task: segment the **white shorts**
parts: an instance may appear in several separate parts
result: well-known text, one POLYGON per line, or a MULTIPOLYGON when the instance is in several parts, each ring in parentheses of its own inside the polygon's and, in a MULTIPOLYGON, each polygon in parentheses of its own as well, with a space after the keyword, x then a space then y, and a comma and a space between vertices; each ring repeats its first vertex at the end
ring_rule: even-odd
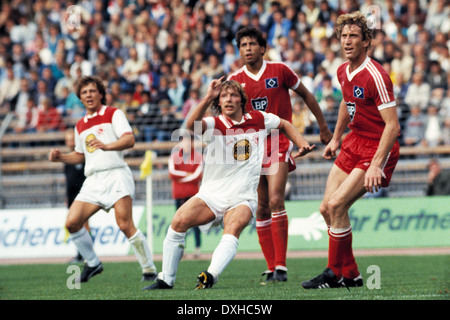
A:
POLYGON ((108 170, 95 172, 87 177, 80 191, 75 200, 94 204, 99 206, 108 212, 118 200, 126 196, 134 198, 135 192, 135 182, 130 168, 127 166, 108 170))
POLYGON ((251 200, 239 200, 239 202, 231 203, 219 197, 214 197, 210 195, 203 193, 198 193, 194 196, 204 201, 209 208, 214 214, 216 216, 215 220, 203 225, 198 226, 200 230, 204 233, 208 231, 212 228, 220 226, 223 227, 223 218, 226 212, 235 208, 241 205, 245 205, 249 207, 252 213, 253 217, 249 222, 248 225, 252 224, 254 219, 257 207, 257 201, 251 200))

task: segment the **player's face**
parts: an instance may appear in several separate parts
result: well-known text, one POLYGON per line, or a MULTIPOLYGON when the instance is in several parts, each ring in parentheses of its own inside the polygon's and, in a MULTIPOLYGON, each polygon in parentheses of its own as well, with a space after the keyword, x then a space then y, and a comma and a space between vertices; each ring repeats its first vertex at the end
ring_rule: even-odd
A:
POLYGON ((239 92, 229 87, 222 90, 219 95, 219 106, 220 104, 222 114, 235 121, 240 121, 242 117, 241 97, 239 92))
POLYGON ((102 96, 98 90, 96 85, 93 83, 89 83, 80 89, 80 99, 83 104, 85 107, 88 113, 93 113, 97 111, 101 108, 102 104, 101 103, 102 96))
POLYGON ((362 57, 366 57, 366 49, 369 45, 369 41, 362 41, 362 31, 360 27, 356 25, 345 25, 342 30, 340 39, 342 48, 344 55, 347 59, 351 61, 355 61, 362 57))
POLYGON ((239 49, 240 56, 243 58, 245 64, 254 64, 259 62, 262 61, 262 57, 265 51, 265 48, 260 46, 255 38, 246 37, 242 37, 239 49))

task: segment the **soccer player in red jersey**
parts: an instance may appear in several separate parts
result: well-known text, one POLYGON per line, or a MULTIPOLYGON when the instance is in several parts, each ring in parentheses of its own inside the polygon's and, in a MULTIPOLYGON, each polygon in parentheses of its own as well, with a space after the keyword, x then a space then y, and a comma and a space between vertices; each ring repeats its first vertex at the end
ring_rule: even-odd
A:
MULTIPOLYGON (((332 134, 328 127, 321 110, 315 98, 301 82, 298 76, 284 63, 264 60, 263 57, 266 51, 266 40, 258 29, 251 27, 246 27, 237 32, 236 39, 238 48, 245 65, 227 78, 231 80, 235 80, 243 86, 248 97, 246 111, 257 110, 272 113, 287 121, 292 122, 292 108, 289 89, 301 96, 317 120, 320 130, 320 136, 322 143, 326 144, 330 141, 332 134)), ((289 171, 295 170, 295 164, 290 156, 293 144, 282 134, 278 135, 272 134, 267 140, 267 157, 263 164, 264 170, 258 188, 258 207, 256 215, 256 227, 261 248, 267 263, 268 270, 263 273, 266 277, 266 281, 276 280, 281 281, 287 281, 286 257, 288 234, 288 219, 285 207, 285 188, 289 171)))
POLYGON ((388 74, 377 62, 368 57, 367 51, 371 43, 372 31, 368 26, 365 16, 358 11, 339 16, 336 26, 336 32, 340 40, 344 55, 348 60, 338 68, 337 75, 342 88, 343 95, 336 127, 332 140, 326 147, 323 154, 324 159, 333 159, 341 143, 341 139, 347 126, 351 131, 342 141, 341 150, 329 174, 323 200, 320 206, 320 211, 329 227, 328 265, 322 274, 310 280, 303 282, 302 286, 307 289, 363 286, 363 281, 353 255, 352 244, 352 231, 348 211, 352 204, 368 192, 376 192, 379 188, 388 186, 399 157, 399 144, 397 140, 400 130, 392 84, 388 74))

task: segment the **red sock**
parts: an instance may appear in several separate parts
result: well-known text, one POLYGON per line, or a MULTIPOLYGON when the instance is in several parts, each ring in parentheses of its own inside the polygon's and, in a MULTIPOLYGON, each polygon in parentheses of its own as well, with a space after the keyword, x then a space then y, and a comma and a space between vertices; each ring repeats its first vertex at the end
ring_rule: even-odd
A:
POLYGON ((271 224, 272 226, 272 219, 270 218, 266 220, 256 220, 256 228, 259 242, 269 270, 274 271, 275 269, 275 252, 273 242, 271 224))
POLYGON ((354 279, 355 278, 360 274, 353 254, 352 247, 352 234, 351 232, 349 236, 350 238, 350 249, 344 257, 342 272, 342 275, 346 278, 354 279))
POLYGON ((288 240, 288 217, 285 209, 280 212, 272 213, 272 230, 273 244, 275 251, 275 266, 281 266, 286 267, 286 256, 288 240))
POLYGON ((352 248, 352 235, 351 226, 342 230, 335 231, 337 230, 333 228, 329 228, 329 238, 328 261, 328 266, 333 272, 339 280, 343 274, 344 262, 348 260, 348 257, 353 257, 352 248))

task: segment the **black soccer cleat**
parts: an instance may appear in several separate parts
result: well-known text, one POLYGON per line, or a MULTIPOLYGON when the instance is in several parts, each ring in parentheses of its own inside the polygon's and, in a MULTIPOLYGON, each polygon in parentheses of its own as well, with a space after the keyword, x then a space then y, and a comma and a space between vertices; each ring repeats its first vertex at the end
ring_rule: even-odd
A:
POLYGON ((102 262, 101 264, 100 262, 97 266, 91 267, 89 267, 86 263, 80 277, 80 282, 86 282, 91 278, 96 275, 101 273, 103 270, 102 262))
POLYGON ((212 287, 214 283, 214 279, 212 275, 207 271, 204 271, 200 273, 197 278, 198 282, 197 287, 196 285, 195 290, 207 289, 212 287))
POLYGON ((142 274, 142 278, 141 280, 142 282, 147 281, 154 281, 157 277, 157 273, 153 272, 147 272, 142 274))
POLYGON ((269 270, 265 270, 261 275, 260 284, 263 285, 267 285, 265 284, 270 283, 274 281, 275 281, 274 276, 274 271, 269 270), (264 277, 265 275, 266 279, 264 281, 264 277))
POLYGON ((144 290, 152 290, 169 289, 173 289, 173 286, 171 286, 162 280, 161 279, 157 279, 155 283, 151 285, 147 286, 141 289, 144 290))
POLYGON ((311 279, 307 281, 302 282, 301 284, 303 288, 308 289, 314 289, 335 288, 342 288, 343 286, 342 282, 342 278, 338 280, 336 276, 330 268, 326 268, 323 272, 323 273, 314 278, 311 279))
POLYGON ((356 278, 349 278, 343 277, 342 281, 342 285, 346 287, 346 288, 353 287, 362 287, 363 285, 363 279, 360 273, 356 278))
POLYGON ((287 280, 287 270, 279 269, 276 268, 274 274, 274 279, 275 281, 286 282, 287 280))

